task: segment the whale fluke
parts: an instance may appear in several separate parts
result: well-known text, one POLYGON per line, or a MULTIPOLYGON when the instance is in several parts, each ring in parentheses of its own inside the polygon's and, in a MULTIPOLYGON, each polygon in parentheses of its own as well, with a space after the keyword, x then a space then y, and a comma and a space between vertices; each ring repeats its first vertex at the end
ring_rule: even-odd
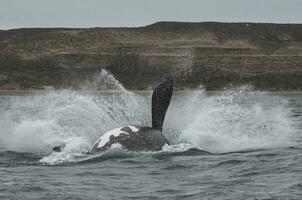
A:
POLYGON ((169 106, 173 91, 173 83, 172 79, 167 79, 166 81, 156 86, 153 92, 152 97, 152 128, 157 130, 162 131, 164 121, 167 110, 169 106))

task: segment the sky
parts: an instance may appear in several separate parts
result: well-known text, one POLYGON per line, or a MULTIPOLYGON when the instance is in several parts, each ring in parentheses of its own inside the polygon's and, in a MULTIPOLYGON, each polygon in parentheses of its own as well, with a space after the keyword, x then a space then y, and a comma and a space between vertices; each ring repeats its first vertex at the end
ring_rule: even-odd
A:
POLYGON ((0 0, 0 29, 6 29, 32 27, 75 27, 79 28, 94 27, 131 27, 144 26, 159 21, 171 21, 194 22, 214 21, 225 22, 258 22, 281 23, 302 23, 302 0, 0 0))

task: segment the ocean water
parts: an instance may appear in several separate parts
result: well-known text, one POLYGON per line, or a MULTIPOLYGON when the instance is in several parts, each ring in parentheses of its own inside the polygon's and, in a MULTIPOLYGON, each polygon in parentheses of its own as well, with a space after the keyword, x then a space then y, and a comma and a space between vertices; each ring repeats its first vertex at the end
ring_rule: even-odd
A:
POLYGON ((302 115, 302 96, 275 94, 254 90, 250 87, 231 88, 216 94, 208 93, 201 88, 186 92, 175 92, 164 123, 164 133, 173 145, 165 146, 161 152, 130 152, 117 147, 96 155, 86 154, 96 139, 108 130, 124 125, 151 125, 150 104, 151 92, 135 93, 128 91, 113 77, 104 70, 92 81, 83 83, 83 88, 91 91, 50 90, 42 93, 8 94, 0 94, 0 199, 205 199, 302 199, 302 193, 302 115), (62 152, 52 152, 52 147, 62 144, 67 145, 62 152), (95 89, 110 89, 111 92, 95 92, 95 89))

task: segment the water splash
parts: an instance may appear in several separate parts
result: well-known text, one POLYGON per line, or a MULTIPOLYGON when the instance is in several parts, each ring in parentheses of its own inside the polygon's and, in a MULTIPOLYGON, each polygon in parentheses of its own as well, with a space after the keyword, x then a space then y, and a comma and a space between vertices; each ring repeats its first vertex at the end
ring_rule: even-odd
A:
POLYGON ((192 144, 192 146, 215 153, 220 153, 234 151, 238 151, 246 149, 269 148, 287 146, 292 144, 296 130, 290 117, 290 109, 287 109, 288 101, 281 97, 267 95, 267 93, 251 91, 249 87, 241 87, 225 91, 218 95, 208 96, 197 94, 194 98, 194 103, 187 106, 181 106, 191 108, 184 111, 187 121, 186 126, 182 128, 178 138, 178 142, 184 142, 192 144))
MULTIPOLYGON (((86 154, 97 138, 107 131, 123 125, 150 125, 151 120, 150 105, 150 95, 145 96, 137 95, 128 91, 107 71, 102 70, 94 79, 85 83, 82 88, 92 90, 88 92, 63 90, 59 91, 52 90, 43 95, 18 96, 9 98, 9 105, 0 103, 1 114, 0 119, 0 140, 4 145, 6 150, 21 152, 37 152, 43 154, 41 162, 51 164, 79 161, 90 159, 91 156, 86 154), (65 143, 66 147, 61 153, 52 152, 52 147, 65 143), (101 93, 94 92, 99 89, 101 93)), ((290 145, 295 135, 295 130, 286 98, 275 96, 271 96, 262 92, 256 92, 247 87, 241 87, 227 90, 221 93, 212 95, 207 93, 204 89, 200 88, 188 93, 175 93, 169 108, 164 125, 164 133, 173 145, 164 148, 164 152, 184 151, 194 147, 216 153, 238 151, 245 149, 270 148, 290 145)))
POLYGON ((101 71, 97 76, 90 88, 95 91, 94 84, 103 88, 112 89, 111 91, 103 91, 103 93, 95 93, 63 90, 59 91, 50 90, 47 94, 41 95, 18 96, 10 98, 10 104, 6 110, 4 110, 0 119, 0 124, 6 124, 0 132, 0 139, 4 144, 6 150, 21 152, 29 152, 40 153, 44 155, 49 155, 57 161, 70 160, 74 157, 87 152, 96 139, 108 130, 127 124, 147 124, 148 119, 145 108, 146 102, 145 98, 134 94, 126 90, 112 75, 105 71, 101 71), (56 146, 64 143, 66 146, 61 154, 52 153, 52 147, 56 146))

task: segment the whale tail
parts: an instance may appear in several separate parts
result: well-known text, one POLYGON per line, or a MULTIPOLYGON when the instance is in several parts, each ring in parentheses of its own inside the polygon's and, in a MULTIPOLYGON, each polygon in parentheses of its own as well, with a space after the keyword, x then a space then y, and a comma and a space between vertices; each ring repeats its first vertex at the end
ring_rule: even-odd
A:
POLYGON ((163 82, 156 86, 154 90, 153 89, 152 100, 152 128, 158 130, 162 131, 162 129, 166 113, 169 106, 173 91, 173 80, 168 78, 165 82, 163 82))

